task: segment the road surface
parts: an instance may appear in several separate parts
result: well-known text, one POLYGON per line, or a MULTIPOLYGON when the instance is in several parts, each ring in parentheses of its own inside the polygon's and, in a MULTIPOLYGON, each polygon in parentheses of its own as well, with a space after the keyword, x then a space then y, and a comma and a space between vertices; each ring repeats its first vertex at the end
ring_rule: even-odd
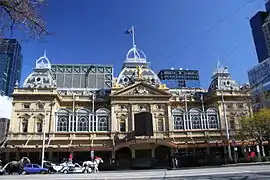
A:
POLYGON ((243 179, 247 180, 260 179, 265 180, 270 179, 270 165, 259 165, 255 166, 244 166, 228 167, 206 168, 197 169, 179 170, 140 170, 136 171, 132 170, 126 171, 121 171, 101 172, 98 174, 59 174, 37 175, 8 175, 0 176, 0 180, 2 179, 7 180, 89 180, 93 179, 108 180, 116 180, 125 179, 140 180, 144 179, 159 180, 163 179, 173 180, 207 180, 209 179, 214 180, 238 180, 243 179))

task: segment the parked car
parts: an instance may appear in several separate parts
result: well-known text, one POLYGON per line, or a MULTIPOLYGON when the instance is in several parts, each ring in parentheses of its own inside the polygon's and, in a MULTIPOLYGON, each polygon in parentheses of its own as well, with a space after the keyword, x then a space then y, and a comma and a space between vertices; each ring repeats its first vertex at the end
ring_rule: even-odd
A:
POLYGON ((37 164, 26 164, 22 172, 22 174, 39 174, 37 173, 45 174, 49 172, 47 168, 44 168, 40 166, 37 164))

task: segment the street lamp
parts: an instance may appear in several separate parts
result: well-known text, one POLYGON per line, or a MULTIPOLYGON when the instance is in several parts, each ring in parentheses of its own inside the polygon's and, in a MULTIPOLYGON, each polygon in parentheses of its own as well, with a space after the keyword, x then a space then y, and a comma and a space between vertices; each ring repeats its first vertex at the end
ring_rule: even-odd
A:
POLYGON ((94 157, 93 142, 94 125, 96 124, 94 123, 95 117, 95 102, 96 96, 95 92, 93 92, 92 97, 92 128, 91 143, 91 151, 90 153, 92 161, 93 161, 94 157))
POLYGON ((232 161, 232 155, 231 151, 230 138, 228 123, 227 115, 226 114, 226 109, 225 105, 224 96, 222 88, 220 88, 221 94, 222 104, 223 110, 223 114, 225 122, 226 133, 226 137, 228 145, 228 152, 229 160, 232 161))
MULTIPOLYGON (((42 144, 42 152, 41 156, 42 154, 41 161, 41 166, 43 167, 44 162, 45 150, 45 140, 46 136, 45 131, 45 124, 46 126, 45 122, 46 118, 46 112, 47 114, 46 109, 44 106, 44 112, 45 114, 42 124, 43 137, 42 144)), ((39 99, 38 103, 39 105, 43 105, 43 104, 39 99)))

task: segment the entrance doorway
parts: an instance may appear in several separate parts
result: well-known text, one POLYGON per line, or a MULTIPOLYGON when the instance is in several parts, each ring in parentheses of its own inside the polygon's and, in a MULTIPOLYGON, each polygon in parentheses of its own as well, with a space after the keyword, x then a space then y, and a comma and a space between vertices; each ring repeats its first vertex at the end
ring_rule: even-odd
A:
POLYGON ((152 114, 149 112, 141 112, 134 115, 135 132, 135 136, 153 136, 153 127, 152 114))
POLYGON ((117 165, 119 169, 129 169, 131 165, 132 155, 130 148, 127 147, 123 147, 116 151, 116 155, 115 153, 117 164, 119 165, 117 165))
POLYGON ((160 145, 162 146, 157 146, 155 150, 155 157, 157 161, 157 162, 156 166, 161 167, 168 167, 170 158, 170 148, 166 146, 160 145))

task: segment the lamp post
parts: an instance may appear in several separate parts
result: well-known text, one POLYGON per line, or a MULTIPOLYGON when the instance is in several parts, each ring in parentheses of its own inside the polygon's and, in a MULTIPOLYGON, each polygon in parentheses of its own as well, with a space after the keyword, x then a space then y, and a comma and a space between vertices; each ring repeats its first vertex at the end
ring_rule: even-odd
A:
POLYGON ((223 114, 225 122, 226 134, 226 138, 228 145, 227 143, 228 147, 227 147, 228 149, 228 156, 230 161, 232 161, 232 155, 231 151, 230 138, 228 123, 228 119, 227 118, 225 105, 224 96, 222 88, 220 89, 221 93, 222 104, 223 110, 223 114))
MULTIPOLYGON (((46 117, 46 112, 47 114, 46 109, 44 106, 44 112, 45 114, 42 124, 43 137, 42 144, 42 152, 41 156, 42 154, 41 161, 41 166, 43 167, 44 162, 45 150, 45 142, 46 136, 45 131, 45 127, 46 123, 45 125, 46 117)), ((38 104, 44 105, 43 104, 39 99, 38 104)))
POLYGON ((93 92, 92 97, 92 128, 91 143, 91 150, 90 154, 91 152, 91 158, 93 162, 94 157, 93 142, 94 138, 93 140, 94 127, 95 123, 94 124, 95 116, 95 102, 96 96, 95 92, 93 92))

